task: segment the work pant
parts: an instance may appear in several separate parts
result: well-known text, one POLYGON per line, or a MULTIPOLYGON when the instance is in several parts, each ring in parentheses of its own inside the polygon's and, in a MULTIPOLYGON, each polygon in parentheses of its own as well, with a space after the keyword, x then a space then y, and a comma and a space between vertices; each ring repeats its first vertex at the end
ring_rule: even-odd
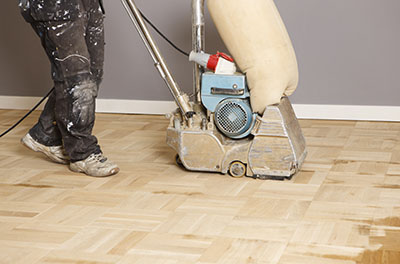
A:
POLYGON ((92 135, 95 118, 95 101, 103 73, 104 51, 104 16, 98 0, 77 0, 78 14, 70 12, 73 18, 44 20, 36 19, 30 21, 32 26, 39 37, 51 63, 52 78, 54 82, 54 90, 50 95, 37 124, 30 129, 29 133, 38 142, 47 146, 63 145, 72 162, 83 160, 93 153, 101 153, 96 137, 92 135))

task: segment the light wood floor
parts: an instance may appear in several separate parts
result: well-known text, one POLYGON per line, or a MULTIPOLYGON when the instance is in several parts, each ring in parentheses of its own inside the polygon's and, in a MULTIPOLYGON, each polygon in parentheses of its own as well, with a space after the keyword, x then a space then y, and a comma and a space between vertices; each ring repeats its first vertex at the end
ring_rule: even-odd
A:
MULTIPOLYGON (((247 178, 235 179, 226 175, 185 171, 176 165, 174 159, 175 154, 165 143, 165 130, 168 122, 163 116, 98 114, 95 132, 106 155, 120 165, 122 171, 114 177, 102 179, 88 177, 70 172, 66 166, 55 164, 22 146, 18 141, 36 120, 40 112, 36 112, 10 134, 0 140, 0 263, 105 263, 162 264, 191 263, 205 264, 214 263, 281 263, 331 264, 336 263, 400 263, 400 123, 300 120, 307 141, 309 154, 301 172, 290 181, 264 181, 247 178)), ((0 110, 0 131, 3 131, 23 115, 24 111, 0 110)))

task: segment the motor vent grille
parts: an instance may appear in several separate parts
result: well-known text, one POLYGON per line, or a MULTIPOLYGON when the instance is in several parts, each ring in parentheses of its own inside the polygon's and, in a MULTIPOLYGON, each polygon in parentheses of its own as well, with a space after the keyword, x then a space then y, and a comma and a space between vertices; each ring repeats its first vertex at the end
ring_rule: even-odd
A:
POLYGON ((233 101, 228 101, 219 107, 217 112, 215 114, 215 121, 219 129, 223 132, 229 134, 234 134, 241 133, 247 125, 248 121, 248 116, 246 113, 246 109, 241 105, 233 101))

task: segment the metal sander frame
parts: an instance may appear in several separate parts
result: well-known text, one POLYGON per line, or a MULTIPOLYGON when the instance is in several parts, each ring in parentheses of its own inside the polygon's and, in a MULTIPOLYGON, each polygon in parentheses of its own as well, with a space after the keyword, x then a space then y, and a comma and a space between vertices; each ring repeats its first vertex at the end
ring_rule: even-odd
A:
MULTIPOLYGON (((157 69, 169 88, 178 106, 177 110, 168 115, 170 123, 167 129, 167 144, 173 148, 178 154, 177 162, 183 165, 187 170, 227 173, 235 177, 245 176, 263 179, 280 179, 291 178, 300 168, 307 154, 305 140, 289 99, 284 96, 279 104, 267 107, 262 117, 258 116, 254 128, 248 137, 241 139, 232 139, 223 135, 214 125, 214 115, 203 108, 201 100, 201 77, 205 70, 202 66, 196 63, 194 64, 193 77, 194 102, 189 102, 189 97, 181 91, 170 72, 157 46, 151 36, 137 7, 133 0, 121 0, 127 12, 151 56, 157 69)), ((203 52, 205 40, 204 0, 192 0, 192 50, 196 52, 203 52)))

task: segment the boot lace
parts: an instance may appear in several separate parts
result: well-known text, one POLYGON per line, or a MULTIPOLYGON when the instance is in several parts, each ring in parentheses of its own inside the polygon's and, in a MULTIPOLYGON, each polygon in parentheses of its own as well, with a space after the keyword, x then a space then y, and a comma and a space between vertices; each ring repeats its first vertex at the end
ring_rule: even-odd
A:
POLYGON ((104 157, 102 153, 97 153, 99 154, 92 154, 92 160, 97 161, 101 163, 103 163, 107 161, 107 158, 105 156, 104 157))

